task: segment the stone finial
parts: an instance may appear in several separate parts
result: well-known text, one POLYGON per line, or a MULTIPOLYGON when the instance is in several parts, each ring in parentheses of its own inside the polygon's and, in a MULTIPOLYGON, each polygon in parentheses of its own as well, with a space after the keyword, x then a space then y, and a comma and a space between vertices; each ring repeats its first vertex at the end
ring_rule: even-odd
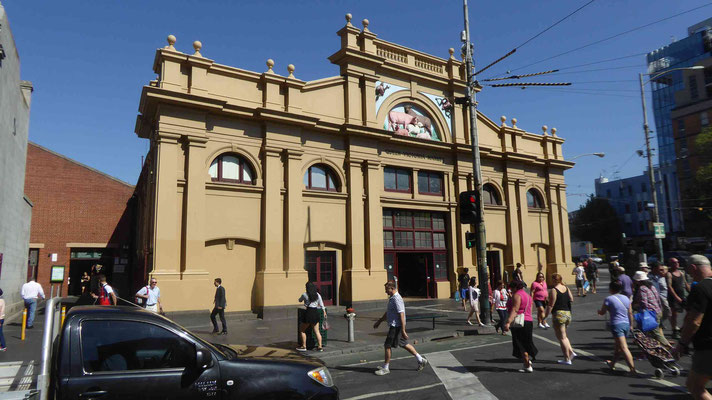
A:
POLYGON ((197 57, 202 57, 200 51, 202 47, 202 43, 201 42, 196 40, 196 41, 193 42, 193 47, 195 51, 195 52, 193 55, 197 57))
POLYGON ((346 26, 352 26, 351 22, 352 18, 352 14, 351 13, 347 13, 345 16, 345 18, 347 22, 346 26))
POLYGON ((171 34, 172 35, 168 35, 167 38, 168 45, 163 48, 170 50, 175 51, 176 51, 174 44, 175 44, 177 40, 175 36, 171 34))
POLYGON ((275 64, 273 60, 272 59, 268 59, 266 62, 267 68, 268 66, 268 71, 265 72, 267 73, 274 73, 273 68, 275 64))
POLYGON ((551 127, 551 132, 552 136, 556 137, 557 128, 553 127, 552 129, 551 127))
POLYGON ((504 127, 508 126, 506 124, 506 118, 507 120, 506 115, 505 117, 504 115, 500 117, 501 122, 501 126, 504 127))
POLYGON ((544 137, 545 136, 549 135, 547 133, 548 127, 545 125, 543 125, 541 129, 542 129, 544 137))
POLYGON ((294 74, 295 68, 295 66, 293 64, 289 64, 287 67, 287 69, 289 73, 289 78, 295 78, 293 72, 294 74))
POLYGON ((454 52, 455 52, 454 48, 450 48, 448 49, 449 55, 449 59, 454 59, 454 52))
POLYGON ((516 118, 512 118, 511 120, 512 124, 512 128, 518 129, 516 125, 517 124, 517 120, 516 118))
POLYGON ((363 30, 364 32, 368 32, 369 30, 368 31, 369 20, 367 19, 363 19, 362 22, 363 26, 363 30))

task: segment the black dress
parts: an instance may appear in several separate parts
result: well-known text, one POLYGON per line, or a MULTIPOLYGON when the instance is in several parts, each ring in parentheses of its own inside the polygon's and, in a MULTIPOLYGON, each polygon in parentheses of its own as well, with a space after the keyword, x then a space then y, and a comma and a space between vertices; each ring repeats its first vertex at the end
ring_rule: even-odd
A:
MULTIPOLYGON (((524 352, 528 353, 531 360, 535 360, 536 355, 538 351, 533 341, 533 321, 525 321, 523 327, 516 328, 512 327, 510 328, 511 332, 513 349, 512 355, 518 359, 522 358, 524 352)), ((530 296, 522 291, 517 292, 525 303, 531 308, 532 301, 530 296)), ((517 313, 518 310, 511 310, 509 311, 517 313)))

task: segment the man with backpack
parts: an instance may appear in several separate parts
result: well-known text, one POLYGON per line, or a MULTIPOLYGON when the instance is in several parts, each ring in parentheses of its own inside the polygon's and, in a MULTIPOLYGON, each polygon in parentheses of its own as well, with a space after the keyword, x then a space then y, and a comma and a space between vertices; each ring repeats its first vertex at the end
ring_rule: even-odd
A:
POLYGON ((157 280, 151 277, 149 285, 142 288, 136 293, 136 297, 142 299, 142 304, 146 309, 155 313, 163 312, 162 306, 160 300, 160 290, 157 286, 157 280))
POLYGON ((98 300, 97 303, 99 305, 117 305, 117 298, 115 293, 112 287, 107 284, 106 276, 102 274, 98 274, 99 288, 99 294, 97 295, 94 293, 91 294, 92 297, 98 300))

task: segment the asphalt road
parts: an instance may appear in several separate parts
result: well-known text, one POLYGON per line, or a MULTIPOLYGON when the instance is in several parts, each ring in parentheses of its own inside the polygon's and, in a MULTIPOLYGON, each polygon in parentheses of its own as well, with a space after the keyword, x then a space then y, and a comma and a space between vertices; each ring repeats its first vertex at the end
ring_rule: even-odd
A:
MULTIPOLYGON (((622 372, 609 372, 603 361, 612 357, 613 340, 605 327, 605 318, 596 314, 608 292, 604 290, 581 298, 575 297, 573 308, 573 321, 568 332, 572 345, 579 355, 570 366, 557 364, 562 355, 553 331, 534 328, 535 344, 539 350, 532 374, 519 373, 520 361, 512 357, 511 337, 498 335, 484 335, 430 342, 415 347, 430 360, 430 365, 420 372, 416 372, 416 360, 402 349, 395 350, 390 375, 376 376, 373 372, 383 361, 382 351, 340 356, 326 360, 344 399, 468 399, 502 399, 525 398, 529 399, 689 399, 684 386, 686 371, 692 362, 688 356, 680 360, 683 376, 673 377, 666 375, 662 380, 653 378, 654 369, 642 355, 631 338, 628 343, 636 359, 635 363, 642 376, 632 377, 622 372)), ((607 272, 602 269, 601 288, 608 288, 607 272)))

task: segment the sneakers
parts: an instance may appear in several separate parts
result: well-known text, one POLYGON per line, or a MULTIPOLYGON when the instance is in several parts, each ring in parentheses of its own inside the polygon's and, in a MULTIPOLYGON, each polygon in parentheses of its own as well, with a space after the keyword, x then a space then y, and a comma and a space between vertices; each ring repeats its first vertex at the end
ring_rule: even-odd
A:
POLYGON ((7 351, 7 348, 6 347, 2 347, 1 349, 0 347, 0 351, 3 352, 7 351))
POLYGON ((386 368, 379 366, 375 372, 374 371, 375 375, 381 376, 386 375, 390 373, 390 370, 386 368))
POLYGON ((569 360, 562 359, 557 361, 559 364, 566 365, 572 365, 572 361, 570 360, 569 360))
POLYGON ((479 325, 480 327, 484 327, 486 325, 484 323, 480 322, 479 325))
POLYGON ((572 360, 578 356, 577 353, 576 353, 572 351, 571 356, 571 360, 572 360))
POLYGON ((541 329, 546 329, 546 326, 540 323, 539 322, 538 327, 541 329))
POLYGON ((519 371, 517 372, 526 373, 531 373, 533 372, 533 368, 531 365, 527 368, 517 370, 519 371))
POLYGON ((428 363, 428 360, 424 357, 422 357, 422 361, 418 363, 417 371, 422 371, 428 363))
POLYGON ((466 320, 466 324, 471 326, 474 324, 468 320, 467 322, 466 320))
POLYGON ((296 350, 301 352, 305 352, 308 350, 304 347, 297 347, 296 350))
POLYGON ((544 326, 547 330, 548 329, 551 328, 549 324, 546 322, 545 321, 544 326))

